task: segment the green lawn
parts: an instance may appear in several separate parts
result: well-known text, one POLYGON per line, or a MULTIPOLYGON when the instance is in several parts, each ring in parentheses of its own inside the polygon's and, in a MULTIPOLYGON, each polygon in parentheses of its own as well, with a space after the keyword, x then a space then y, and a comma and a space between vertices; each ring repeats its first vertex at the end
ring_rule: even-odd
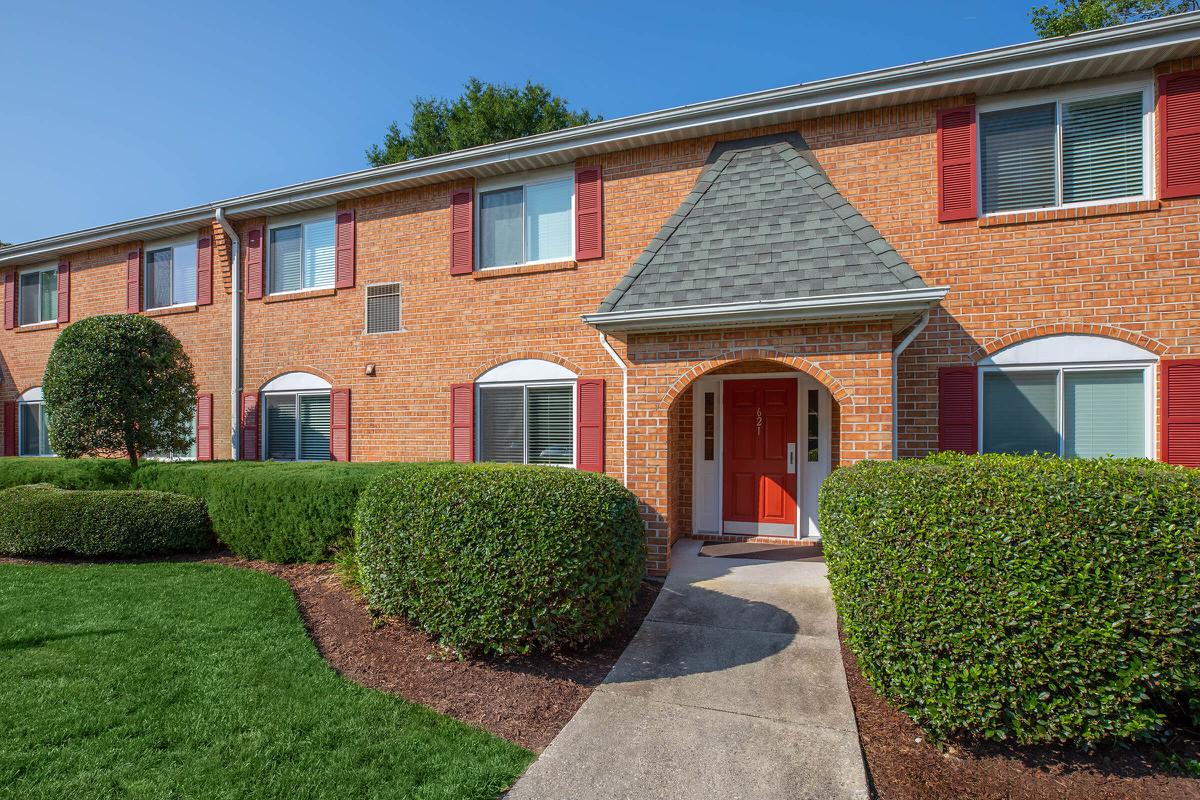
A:
POLYGON ((212 565, 158 563, 91 566, 0 566, 0 798, 84 800, 114 798, 496 798, 533 758, 530 752, 402 699, 355 685, 330 670, 307 636, 290 590, 283 581, 264 574, 212 565))

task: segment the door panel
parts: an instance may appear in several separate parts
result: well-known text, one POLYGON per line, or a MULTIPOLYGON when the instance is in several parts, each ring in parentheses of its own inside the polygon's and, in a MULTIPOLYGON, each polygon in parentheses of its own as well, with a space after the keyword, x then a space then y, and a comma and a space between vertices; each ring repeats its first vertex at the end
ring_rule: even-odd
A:
POLYGON ((750 533, 770 527, 774 536, 791 524, 793 536, 796 517, 796 490, 798 470, 788 473, 788 446, 796 444, 797 427, 796 418, 797 386, 795 378, 780 379, 729 380, 724 383, 724 428, 723 501, 725 521, 729 532, 750 533))

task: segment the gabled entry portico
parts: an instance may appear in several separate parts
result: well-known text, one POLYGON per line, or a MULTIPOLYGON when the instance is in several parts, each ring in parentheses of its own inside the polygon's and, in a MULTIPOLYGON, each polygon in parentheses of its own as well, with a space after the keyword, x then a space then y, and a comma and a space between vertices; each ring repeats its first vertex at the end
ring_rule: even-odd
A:
POLYGON ((888 242, 835 188, 800 135, 784 134, 716 143, 695 186, 588 322, 612 338, 628 369, 625 405, 627 484, 642 500, 653 572, 669 569, 670 544, 681 536, 790 542, 819 536, 817 500, 820 484, 836 464, 892 456, 893 349, 908 329, 945 295, 945 290, 928 287, 888 242))

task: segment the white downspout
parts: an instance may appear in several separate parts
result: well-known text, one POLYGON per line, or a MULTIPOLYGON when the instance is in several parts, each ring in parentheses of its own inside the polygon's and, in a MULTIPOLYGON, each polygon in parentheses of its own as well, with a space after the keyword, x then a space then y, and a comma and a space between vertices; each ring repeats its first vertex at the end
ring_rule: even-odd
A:
POLYGON ((930 319, 930 311, 926 310, 921 316, 916 324, 893 351, 892 356, 892 404, 893 408, 892 419, 892 457, 894 461, 897 457, 898 449, 898 422, 899 418, 897 397, 898 387, 898 364, 900 356, 917 336, 923 331, 930 319))
POLYGON ((602 346, 619 367, 622 373, 623 392, 622 407, 623 412, 622 431, 622 482, 628 487, 628 398, 629 394, 628 373, 628 366, 612 347, 609 342, 607 336, 604 332, 600 332, 599 337, 602 346))
POLYGON ((239 459, 240 429, 241 361, 241 302, 240 239, 226 218, 222 208, 216 208, 215 217, 230 241, 232 280, 231 321, 231 372, 230 376, 231 406, 231 457, 234 461, 239 459))

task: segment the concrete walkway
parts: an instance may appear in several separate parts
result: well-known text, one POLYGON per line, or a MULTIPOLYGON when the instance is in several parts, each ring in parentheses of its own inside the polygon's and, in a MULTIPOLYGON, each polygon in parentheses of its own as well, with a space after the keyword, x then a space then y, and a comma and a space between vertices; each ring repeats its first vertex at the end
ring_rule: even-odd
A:
POLYGON ((840 656, 832 601, 823 563, 699 557, 699 542, 684 539, 675 546, 672 571, 645 622, 604 682, 508 794, 508 800, 595 800, 675 798, 737 800, 868 798, 868 792, 855 721, 840 656))

